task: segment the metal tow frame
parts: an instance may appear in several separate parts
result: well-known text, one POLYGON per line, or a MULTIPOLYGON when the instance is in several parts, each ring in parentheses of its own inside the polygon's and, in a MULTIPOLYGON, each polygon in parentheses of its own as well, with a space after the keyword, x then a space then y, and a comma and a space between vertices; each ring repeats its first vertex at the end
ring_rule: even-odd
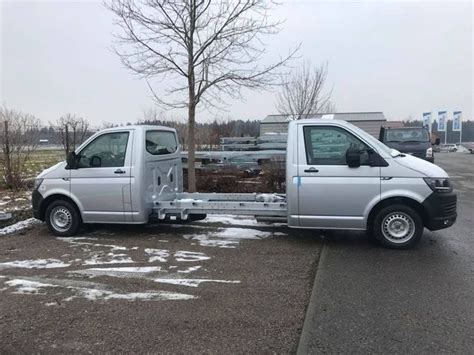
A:
POLYGON ((156 212, 157 218, 161 220, 165 219, 167 215, 179 215, 182 220, 187 220, 190 214, 226 214, 241 215, 262 216, 287 217, 287 206, 286 201, 272 202, 260 202, 256 200, 259 194, 253 193, 240 194, 210 193, 177 193, 174 200, 160 200, 154 202, 154 211, 156 212))

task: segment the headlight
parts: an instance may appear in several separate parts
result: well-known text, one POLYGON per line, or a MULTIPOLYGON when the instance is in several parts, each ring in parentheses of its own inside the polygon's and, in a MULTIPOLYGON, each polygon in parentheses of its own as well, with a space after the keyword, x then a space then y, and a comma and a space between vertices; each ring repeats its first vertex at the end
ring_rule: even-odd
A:
POLYGON ((451 182, 449 178, 433 178, 425 177, 424 180, 431 189, 436 192, 452 192, 453 188, 451 182))
POLYGON ((36 178, 38 179, 35 179, 33 188, 34 190, 38 189, 41 184, 43 181, 44 180, 40 178, 36 178))
POLYGON ((433 157, 433 150, 431 147, 427 149, 426 152, 426 157, 429 158, 433 157))

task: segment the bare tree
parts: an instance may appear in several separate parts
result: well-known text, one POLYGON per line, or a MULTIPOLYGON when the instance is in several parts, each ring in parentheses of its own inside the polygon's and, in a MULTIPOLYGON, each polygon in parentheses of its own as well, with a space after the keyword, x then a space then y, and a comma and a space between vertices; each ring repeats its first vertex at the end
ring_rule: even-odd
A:
POLYGON ((301 67, 297 68, 289 77, 288 81, 283 85, 282 90, 277 96, 277 109, 281 114, 286 115, 293 120, 298 120, 309 116, 315 113, 326 113, 334 111, 334 106, 330 101, 331 91, 324 92, 324 88, 327 76, 327 63, 317 67, 312 67, 309 63, 304 63, 301 67))
POLYGON ((26 167, 32 153, 36 148, 39 142, 40 122, 36 117, 5 107, 0 107, 0 118, 3 128, 0 133, 0 142, 2 153, 1 161, 3 169, 4 177, 5 182, 8 188, 17 189, 23 188, 23 183, 27 175, 26 167))
POLYGON ((263 36, 278 33, 280 22, 270 21, 268 14, 273 5, 272 1, 258 0, 109 0, 107 6, 116 17, 116 23, 121 27, 121 33, 116 35, 118 46, 115 50, 125 66, 139 76, 146 79, 149 87, 157 103, 170 108, 188 108, 188 191, 195 191, 196 185, 194 164, 195 160, 195 126, 196 108, 201 104, 208 108, 222 106, 224 97, 241 98, 241 88, 261 89, 275 84, 279 78, 277 71, 293 56, 296 50, 290 52, 271 65, 258 65, 265 52, 263 36), (170 84, 161 95, 155 92, 148 79, 158 76, 168 80, 170 84))
POLYGON ((57 127, 57 131, 64 150, 67 158, 69 153, 75 150, 77 146, 81 144, 88 136, 89 132, 89 124, 87 120, 81 117, 69 113, 62 116, 58 119, 54 125, 57 127))

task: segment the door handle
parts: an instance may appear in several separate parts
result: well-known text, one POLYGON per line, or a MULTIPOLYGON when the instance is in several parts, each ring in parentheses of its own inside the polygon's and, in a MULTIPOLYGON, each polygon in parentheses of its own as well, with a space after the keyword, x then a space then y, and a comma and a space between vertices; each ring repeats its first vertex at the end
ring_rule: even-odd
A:
POLYGON ((118 169, 113 172, 116 174, 124 174, 127 172, 121 169, 118 169))
POLYGON ((305 168, 304 172, 309 173, 318 173, 319 171, 319 170, 313 167, 312 168, 306 169, 305 168))

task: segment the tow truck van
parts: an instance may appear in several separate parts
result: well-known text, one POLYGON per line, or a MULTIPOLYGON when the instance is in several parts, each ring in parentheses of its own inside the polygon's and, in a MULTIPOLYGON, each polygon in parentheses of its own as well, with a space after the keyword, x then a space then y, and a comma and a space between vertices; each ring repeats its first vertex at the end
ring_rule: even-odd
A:
POLYGON ((290 121, 286 157, 286 194, 230 193, 183 193, 183 172, 177 134, 174 129, 160 126, 130 126, 107 129, 96 133, 68 156, 67 160, 45 170, 36 177, 32 200, 34 217, 45 222, 52 233, 59 236, 70 236, 77 233, 82 223, 108 223, 143 224, 153 220, 194 220, 204 218, 208 214, 229 214, 255 216, 259 220, 285 222, 292 228, 361 230, 387 247, 401 249, 414 246, 422 236, 424 227, 434 230, 450 227, 456 220, 456 197, 448 174, 441 168, 424 160, 391 149, 364 131, 345 121, 313 119, 290 121))

